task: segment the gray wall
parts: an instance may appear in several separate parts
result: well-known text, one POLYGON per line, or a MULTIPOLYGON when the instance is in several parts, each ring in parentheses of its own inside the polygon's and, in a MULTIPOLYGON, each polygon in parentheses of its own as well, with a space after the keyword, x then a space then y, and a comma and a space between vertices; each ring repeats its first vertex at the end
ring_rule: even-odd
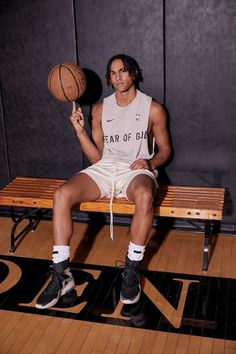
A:
POLYGON ((236 0, 199 0, 195 1, 183 0, 167 0, 165 12, 166 54, 166 105, 169 110, 171 121, 171 128, 175 155, 172 163, 167 170, 173 184, 193 184, 211 186, 222 186, 227 188, 227 214, 223 221, 236 223, 236 216, 233 207, 236 201, 236 161, 235 157, 236 145, 236 122, 235 118, 236 106, 236 43, 235 39, 236 27, 236 0))
MULTIPOLYGON (((104 77, 107 61, 112 55, 123 52, 136 58, 143 70, 144 82, 140 88, 165 105, 169 113, 171 134, 174 148, 174 159, 161 176, 163 181, 175 184, 188 185, 223 186, 227 188, 226 214, 223 222, 228 228, 233 230, 236 220, 234 205, 236 201, 235 177, 236 173, 235 145, 236 125, 234 117, 236 110, 235 88, 236 84, 236 0, 120 0, 34 0, 0 0, 0 43, 1 47, 0 64, 1 93, 0 100, 0 185, 2 186, 15 176, 20 175, 67 178, 88 164, 82 153, 69 120, 71 104, 57 101, 50 94, 47 88, 47 77, 50 70, 54 65, 65 61, 77 63, 90 75, 89 94, 83 101, 85 113, 88 119, 91 105, 112 91, 106 85, 104 77)), ((86 126, 89 130, 89 118, 86 126)))

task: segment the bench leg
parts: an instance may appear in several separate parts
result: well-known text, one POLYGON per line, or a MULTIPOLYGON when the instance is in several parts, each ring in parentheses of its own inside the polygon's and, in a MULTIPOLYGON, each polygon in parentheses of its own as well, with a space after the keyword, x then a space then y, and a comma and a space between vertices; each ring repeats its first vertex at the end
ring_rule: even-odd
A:
POLYGON ((15 213, 13 208, 11 208, 11 214, 14 224, 11 231, 10 242, 10 253, 14 253, 15 249, 16 249, 15 242, 21 237, 25 236, 29 231, 34 231, 37 226, 41 218, 41 213, 40 209, 33 210, 33 211, 27 208, 25 209, 24 214, 20 217, 16 217, 15 213), (23 220, 25 220, 28 219, 28 223, 18 234, 16 233, 17 229, 17 228, 23 220))
POLYGON ((214 222, 210 220, 205 220, 205 230, 204 245, 203 264, 203 271, 207 271, 208 269, 210 254, 210 245, 211 245, 214 227, 214 222))

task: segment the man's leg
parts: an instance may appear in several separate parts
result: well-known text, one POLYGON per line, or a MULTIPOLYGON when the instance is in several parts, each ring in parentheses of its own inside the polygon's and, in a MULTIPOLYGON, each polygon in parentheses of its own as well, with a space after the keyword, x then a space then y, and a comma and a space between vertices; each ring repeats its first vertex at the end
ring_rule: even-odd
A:
POLYGON ((75 287, 75 283, 69 268, 70 250, 70 246, 69 246, 73 231, 73 226, 71 214, 71 210, 74 204, 82 202, 95 200, 100 198, 101 193, 97 185, 88 175, 81 173, 71 178, 62 186, 57 189, 54 194, 53 215, 53 235, 54 239, 53 254, 53 274, 51 280, 45 290, 41 293, 36 302, 36 307, 41 309, 54 306, 58 301, 60 297, 64 295, 75 287))
POLYGON ((72 236, 73 230, 73 225, 71 215, 71 209, 74 204, 79 203, 85 201, 92 201, 100 198, 100 190, 96 184, 91 177, 84 173, 81 173, 74 176, 70 179, 62 186, 57 189, 54 194, 53 213, 53 229, 54 245, 69 245, 72 236))
POLYGON ((151 229, 153 220, 153 202, 155 195, 156 187, 153 179, 146 175, 138 175, 132 180, 127 189, 127 196, 130 201, 134 202, 135 206, 135 213, 131 225, 130 231, 131 237, 131 241, 138 245, 145 245, 151 229))
POLYGON ((153 201, 155 194, 155 184, 151 177, 144 175, 137 175, 131 182, 128 187, 126 192, 128 199, 135 203, 135 213, 131 224, 130 231, 131 238, 126 259, 125 268, 123 274, 123 282, 121 288, 121 301, 126 304, 131 304, 136 302, 139 300, 141 293, 139 269, 138 270, 139 263, 143 258, 144 255, 146 242, 150 232, 153 220, 153 201))

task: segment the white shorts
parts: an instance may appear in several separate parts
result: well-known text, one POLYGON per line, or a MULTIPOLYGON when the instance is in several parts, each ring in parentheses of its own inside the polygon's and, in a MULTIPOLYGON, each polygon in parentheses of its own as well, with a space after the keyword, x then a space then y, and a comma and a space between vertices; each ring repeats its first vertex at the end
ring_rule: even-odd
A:
POLYGON ((147 175, 153 179, 157 191, 158 185, 156 178, 158 174, 156 170, 152 172, 148 170, 144 169, 133 170, 129 167, 131 163, 117 158, 106 158, 108 157, 102 159, 96 163, 78 172, 79 173, 84 173, 90 176, 98 186, 101 192, 101 198, 106 197, 110 198, 110 236, 113 240, 113 199, 118 198, 125 197, 127 200, 127 189, 131 181, 138 175, 147 175))
POLYGON ((117 158, 104 158, 96 163, 80 171, 79 173, 84 173, 90 176, 95 182, 98 186, 101 192, 101 197, 116 198, 125 197, 127 200, 127 189, 131 181, 138 175, 147 175, 152 178, 155 184, 156 188, 158 188, 157 177, 157 171, 152 172, 148 170, 143 169, 133 170, 129 167, 131 163, 117 158))

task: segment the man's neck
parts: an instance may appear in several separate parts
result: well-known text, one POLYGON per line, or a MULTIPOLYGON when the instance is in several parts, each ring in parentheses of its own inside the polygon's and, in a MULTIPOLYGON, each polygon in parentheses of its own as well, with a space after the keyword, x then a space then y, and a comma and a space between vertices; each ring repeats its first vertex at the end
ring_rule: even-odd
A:
POLYGON ((136 96, 136 92, 137 92, 135 87, 133 87, 127 91, 123 92, 116 91, 116 101, 119 106, 123 107, 127 106, 134 100, 136 96))

